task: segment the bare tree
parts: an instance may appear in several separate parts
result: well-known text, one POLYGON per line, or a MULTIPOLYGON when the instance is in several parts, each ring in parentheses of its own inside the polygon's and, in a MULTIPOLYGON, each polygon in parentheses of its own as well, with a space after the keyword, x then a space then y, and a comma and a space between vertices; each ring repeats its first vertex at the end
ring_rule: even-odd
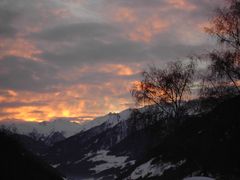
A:
POLYGON ((213 18, 210 23, 210 27, 206 28, 206 32, 217 39, 221 48, 210 53, 208 55, 210 62, 209 68, 210 72, 209 76, 213 78, 210 80, 218 80, 221 86, 222 83, 226 83, 236 88, 237 91, 240 95, 240 91, 238 81, 240 78, 240 0, 228 0, 227 6, 221 9, 217 9, 216 14, 213 18), (219 81, 220 79, 222 82, 219 81))
POLYGON ((143 72, 142 75, 143 79, 138 83, 132 87, 131 94, 135 99, 137 103, 156 104, 160 109, 163 112, 168 116, 176 117, 180 117, 184 111, 183 106, 183 101, 184 97, 191 92, 191 86, 193 82, 193 78, 194 72, 195 67, 193 62, 185 65, 179 61, 170 63, 166 69, 162 69, 152 66, 148 70, 143 72))

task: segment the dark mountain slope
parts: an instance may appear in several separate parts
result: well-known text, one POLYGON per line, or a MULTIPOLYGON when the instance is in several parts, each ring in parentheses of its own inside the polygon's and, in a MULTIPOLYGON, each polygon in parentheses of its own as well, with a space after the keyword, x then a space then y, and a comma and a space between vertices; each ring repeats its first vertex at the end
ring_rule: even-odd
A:
POLYGON ((92 176, 93 171, 89 170, 99 163, 90 162, 89 159, 95 155, 97 155, 97 152, 101 150, 107 150, 114 146, 127 136, 128 134, 126 127, 125 122, 121 122, 113 128, 109 128, 107 124, 103 124, 95 127, 71 137, 61 142, 57 143, 50 149, 48 153, 44 158, 45 159, 52 164, 56 164, 58 169, 63 172, 67 174, 75 175, 76 176, 80 175, 85 177, 88 176, 88 178, 92 176))
POLYGON ((212 111, 206 114, 199 115, 186 118, 184 122, 177 128, 175 132, 170 134, 164 138, 159 140, 159 145, 142 155, 143 158, 136 162, 136 164, 118 178, 121 179, 124 177, 129 177, 136 168, 152 159, 155 160, 151 163, 156 165, 169 162, 174 164, 184 159, 184 163, 180 166, 176 168, 171 168, 167 170, 159 177, 150 177, 147 179, 176 180, 180 180, 192 174, 213 176, 219 179, 226 180, 233 180, 240 179, 240 148, 239 144, 240 140, 240 97, 236 97, 228 100, 220 104, 212 111))
POLYGON ((51 167, 45 163, 40 160, 36 157, 24 149, 20 143, 15 139, 13 135, 10 135, 3 132, 0 132, 0 147, 1 145, 0 152, 0 179, 17 180, 21 179, 26 180, 62 180, 63 178, 51 167))
POLYGON ((41 155, 47 152, 47 151, 49 147, 49 146, 46 145, 46 143, 39 140, 36 140, 26 135, 14 134, 13 135, 13 136, 24 148, 33 153, 36 155, 41 155))

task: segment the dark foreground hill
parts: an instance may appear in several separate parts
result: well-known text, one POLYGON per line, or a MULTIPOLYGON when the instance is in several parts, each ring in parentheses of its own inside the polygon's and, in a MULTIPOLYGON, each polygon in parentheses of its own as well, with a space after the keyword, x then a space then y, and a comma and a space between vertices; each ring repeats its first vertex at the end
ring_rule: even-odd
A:
POLYGON ((0 132, 0 179, 3 180, 63 180, 63 179, 60 174, 56 172, 56 170, 51 167, 23 148, 13 135, 8 134, 4 132, 0 132))

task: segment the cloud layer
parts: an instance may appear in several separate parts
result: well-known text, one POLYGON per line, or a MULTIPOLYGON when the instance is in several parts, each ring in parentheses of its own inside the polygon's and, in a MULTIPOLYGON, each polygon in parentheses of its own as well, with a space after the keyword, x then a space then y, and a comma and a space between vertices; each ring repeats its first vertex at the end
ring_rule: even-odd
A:
POLYGON ((148 64, 156 63, 160 66, 171 60, 175 60, 193 54, 200 53, 212 47, 211 39, 203 32, 203 28, 213 14, 213 10, 220 5, 219 0, 118 0, 101 0, 97 1, 77 0, 1 0, 0 6, 0 119, 19 119, 39 121, 57 117, 72 117, 81 118, 102 115, 111 111, 119 111, 133 105, 129 92, 129 88, 139 77, 139 72, 148 64))

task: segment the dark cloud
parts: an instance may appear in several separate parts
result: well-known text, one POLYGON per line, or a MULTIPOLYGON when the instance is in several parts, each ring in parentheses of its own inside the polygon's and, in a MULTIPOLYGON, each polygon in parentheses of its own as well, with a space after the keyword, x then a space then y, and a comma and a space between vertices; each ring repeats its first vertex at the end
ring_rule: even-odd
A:
POLYGON ((44 115, 46 113, 43 111, 36 110, 29 112, 32 114, 37 114, 44 115))
POLYGON ((6 9, 5 8, 1 6, 1 3, 0 5, 0 36, 8 37, 15 36, 16 32, 17 34, 17 30, 14 26, 14 23, 19 15, 21 13, 16 12, 6 9))
POLYGON ((112 82, 118 80, 127 80, 129 81, 137 79, 136 77, 138 77, 138 74, 129 75, 127 76, 123 76, 115 74, 115 72, 108 73, 100 72, 93 72, 91 73, 86 73, 79 77, 75 82, 76 83, 84 84, 88 85, 89 84, 100 85, 108 82, 112 82))
MULTIPOLYGON (((3 117, 12 116, 19 114, 18 112, 1 112, 0 110, 0 116, 5 116, 3 117)), ((11 120, 12 120, 12 119, 11 118, 11 120)), ((2 120, 1 121, 2 123, 2 120)))
MULTIPOLYGON (((84 22, 69 24, 58 25, 45 30, 33 36, 39 40, 44 40, 51 44, 52 43, 59 43, 58 48, 55 52, 51 51, 46 51, 41 57, 52 63, 64 67, 82 66, 84 64, 113 63, 137 62, 150 61, 154 58, 169 60, 186 56, 195 51, 199 51, 206 46, 206 42, 199 44, 186 44, 191 37, 185 35, 192 31, 200 31, 200 29, 193 29, 196 23, 202 23, 210 13, 209 9, 213 8, 212 6, 208 6, 210 2, 206 0, 200 2, 195 0, 187 1, 197 6, 197 9, 193 11, 184 11, 182 8, 180 12, 173 8, 160 14, 160 18, 166 18, 167 21, 172 21, 173 18, 175 22, 168 28, 166 33, 160 33, 151 40, 158 43, 154 43, 146 44, 142 42, 135 42, 128 40, 128 36, 122 37, 123 29, 121 28, 122 24, 99 22, 84 22), (180 30, 188 26, 188 29, 183 29, 181 34, 177 34, 180 30), (181 19, 185 19, 187 23, 186 25, 181 19), (186 36, 185 42, 180 38, 184 38, 186 36)), ((112 8, 119 6, 130 7, 134 9, 138 7, 143 7, 140 9, 152 8, 147 11, 151 14, 156 9, 165 7, 168 1, 162 0, 163 1, 151 0, 147 2, 143 0, 133 1, 127 1, 123 0, 121 1, 109 3, 112 8)), ((138 15, 142 16, 144 13, 141 9, 138 15)), ((129 27, 130 31, 133 27, 129 27)), ((196 36, 200 36, 196 32, 196 36)))
POLYGON ((44 106, 48 104, 45 102, 20 102, 16 101, 14 102, 6 102, 0 103, 0 108, 13 108, 20 107, 35 106, 44 106))
POLYGON ((164 44, 158 43, 150 49, 151 53, 154 58, 152 58, 156 61, 160 61, 164 62, 169 61, 174 61, 178 59, 187 58, 190 56, 196 55, 198 54, 202 54, 208 50, 212 49, 214 47, 208 44, 193 45, 175 44, 164 44))
POLYGON ((117 1, 113 0, 107 1, 106 0, 104 1, 108 6, 106 7, 111 6, 120 6, 124 7, 139 8, 144 9, 149 8, 153 8, 160 7, 164 5, 166 5, 166 0, 146 0, 148 1, 144 0, 130 0, 132 1, 127 0, 123 0, 117 1))
POLYGON ((104 23, 94 22, 84 22, 82 23, 78 23, 63 25, 58 25, 45 30, 39 33, 33 34, 33 38, 37 38, 38 40, 55 41, 64 41, 62 42, 70 41, 78 39, 86 39, 88 38, 93 39, 99 37, 103 37, 110 36, 114 33, 117 33, 117 29, 112 25, 104 23))
POLYGON ((0 89, 24 90, 31 91, 50 91, 52 86, 53 86, 60 83, 60 81, 56 76, 56 69, 48 65, 41 62, 37 62, 21 58, 13 57, 8 57, 3 60, 0 61, 0 89))
MULTIPOLYGON (((154 9, 169 5, 169 0, 131 0, 132 1, 126 0, 121 0, 119 1, 111 0, 109 1, 105 1, 105 3, 112 5, 112 4, 125 7, 138 8, 145 9, 147 8, 154 9)), ((225 0, 189 0, 185 0, 186 3, 195 5, 198 9, 212 9, 217 7, 220 6, 225 3, 225 0)), ((173 10, 177 10, 175 9, 173 8, 173 10)))
POLYGON ((94 64, 110 62, 114 63, 121 62, 121 63, 126 62, 133 62, 146 60, 148 56, 144 45, 137 43, 129 41, 116 41, 110 43, 106 43, 100 40, 89 39, 86 41, 81 41, 77 43, 74 47, 68 49, 68 48, 64 47, 58 52, 53 53, 51 52, 43 54, 42 58, 55 63, 64 67, 69 66, 81 65, 86 64, 94 64))
POLYGON ((114 63, 118 62, 141 61, 146 60, 148 56, 145 45, 143 44, 131 41, 126 38, 121 37, 121 33, 119 25, 106 23, 92 22, 84 23, 71 24, 53 27, 54 28, 47 29, 42 32, 33 35, 33 38, 37 38, 39 40, 43 40, 49 43, 59 43, 59 48, 54 52, 50 51, 46 52, 42 55, 42 58, 45 59, 51 63, 55 63, 61 66, 66 67, 76 66, 77 65, 103 63, 110 62, 114 63))
POLYGON ((64 71, 64 67, 59 68, 55 68, 46 63, 38 62, 27 60, 22 58, 8 57, 1 61, 0 62, 0 95, 4 97, 13 97, 7 90, 9 89, 19 91, 49 92, 54 91, 58 91, 60 86, 62 88, 77 84, 86 84, 84 85, 96 84, 100 85, 107 82, 113 81, 117 79, 127 80, 136 79, 136 73, 130 76, 126 76, 118 75, 114 71, 110 72, 103 72, 99 71, 95 72, 87 72, 77 75, 72 79, 67 79, 58 75, 62 73, 58 71, 64 71))

